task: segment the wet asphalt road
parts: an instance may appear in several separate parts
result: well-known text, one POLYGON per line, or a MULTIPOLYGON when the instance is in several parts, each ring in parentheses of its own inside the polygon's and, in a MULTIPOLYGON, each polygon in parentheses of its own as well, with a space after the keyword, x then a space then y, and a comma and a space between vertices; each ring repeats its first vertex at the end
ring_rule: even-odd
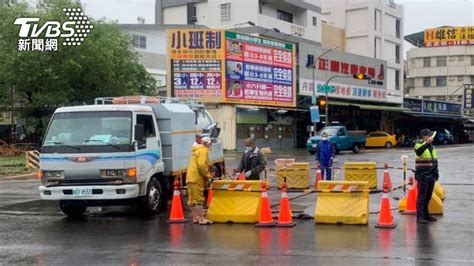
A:
MULTIPOLYGON (((285 265, 299 264, 322 265, 474 265, 474 175, 472 169, 474 162, 474 145, 439 147, 441 181, 446 191, 445 210, 444 216, 439 216, 439 221, 428 225, 417 225, 413 216, 403 216, 396 212, 392 213, 398 228, 393 230, 375 229, 381 194, 370 194, 370 217, 368 226, 331 225, 315 225, 313 219, 298 219, 296 227, 264 229, 244 224, 215 224, 211 226, 200 226, 189 224, 166 224, 167 213, 151 218, 141 218, 132 207, 92 208, 83 220, 69 220, 62 215, 54 202, 40 201, 37 190, 38 182, 34 180, 0 180, 0 264, 27 264, 50 265, 57 264, 84 265, 89 264, 112 265, 167 264, 212 264, 253 265, 262 264, 285 265)), ((413 162, 412 150, 398 150, 369 150, 357 155, 345 153, 338 156, 338 162, 374 160, 380 165, 386 162, 393 166, 399 166, 401 154, 408 154, 413 162)), ((291 202, 294 213, 305 212, 313 216, 316 195, 312 194, 291 202)), ((310 161, 314 158, 301 149, 271 154, 269 161, 280 157, 295 158, 299 161, 310 161)), ((230 170, 237 162, 239 154, 230 153, 225 156, 230 170)), ((391 171, 393 186, 402 184, 402 172, 391 171)), ((391 192, 392 207, 398 206, 397 198, 402 196, 402 190, 391 192)), ((279 191, 270 191, 271 203, 278 203, 279 191)), ((379 185, 383 176, 380 170, 379 185)), ((270 179, 275 173, 270 170, 270 179)), ((301 194, 290 194, 291 197, 301 194)))

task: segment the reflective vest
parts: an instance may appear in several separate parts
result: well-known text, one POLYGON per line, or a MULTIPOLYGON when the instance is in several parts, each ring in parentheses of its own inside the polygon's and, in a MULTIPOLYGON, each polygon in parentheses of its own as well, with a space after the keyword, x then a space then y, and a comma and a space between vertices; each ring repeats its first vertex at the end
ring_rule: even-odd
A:
MULTIPOLYGON (((419 156, 415 153, 416 159, 416 163, 415 161, 416 168, 430 168, 437 167, 438 156, 436 150, 433 145, 433 147, 430 153, 429 147, 428 149, 427 147, 424 152, 419 156)), ((415 151, 420 147, 427 143, 423 142, 417 142, 415 145, 415 151)))

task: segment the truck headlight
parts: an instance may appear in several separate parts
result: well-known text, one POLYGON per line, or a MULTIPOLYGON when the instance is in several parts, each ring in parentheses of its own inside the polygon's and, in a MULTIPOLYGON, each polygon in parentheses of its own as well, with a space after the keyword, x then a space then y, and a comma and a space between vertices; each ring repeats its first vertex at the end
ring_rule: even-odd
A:
POLYGON ((64 179, 64 171, 58 170, 42 170, 41 172, 43 177, 49 180, 62 179, 64 179))
POLYGON ((311 144, 311 140, 309 140, 308 139, 307 144, 311 144))
POLYGON ((127 173, 125 169, 102 169, 104 170, 100 170, 100 173, 101 177, 109 178, 120 177, 124 177, 128 174, 127 173))

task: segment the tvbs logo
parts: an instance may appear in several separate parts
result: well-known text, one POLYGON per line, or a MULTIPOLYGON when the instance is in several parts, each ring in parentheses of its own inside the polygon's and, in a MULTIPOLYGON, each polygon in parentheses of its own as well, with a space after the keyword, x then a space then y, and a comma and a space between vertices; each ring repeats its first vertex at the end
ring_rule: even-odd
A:
POLYGON ((64 8, 63 11, 68 16, 68 20, 64 22, 54 21, 47 21, 40 26, 40 18, 17 18, 14 23, 16 25, 20 25, 18 44, 18 51, 58 51, 58 41, 61 37, 63 46, 80 46, 85 39, 90 33, 93 26, 89 20, 84 14, 80 8, 64 8))

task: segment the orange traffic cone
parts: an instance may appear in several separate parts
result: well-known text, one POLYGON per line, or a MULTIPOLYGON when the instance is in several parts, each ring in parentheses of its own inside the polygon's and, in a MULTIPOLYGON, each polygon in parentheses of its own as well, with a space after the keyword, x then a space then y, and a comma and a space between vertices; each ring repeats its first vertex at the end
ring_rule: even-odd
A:
POLYGON ((318 190, 318 184, 320 180, 322 180, 320 165, 320 163, 318 163, 317 166, 317 170, 315 178, 314 189, 317 190, 318 190))
POLYGON ((292 221, 292 214, 287 194, 287 187, 286 178, 284 178, 284 181, 282 185, 282 193, 279 211, 278 220, 277 224, 275 225, 278 227, 292 227, 296 225, 296 224, 297 223, 292 221))
POLYGON ((172 202, 170 217, 167 221, 167 222, 172 223, 182 223, 186 222, 186 219, 184 219, 184 215, 183 210, 181 198, 180 187, 180 183, 177 179, 174 183, 174 190, 172 202))
POLYGON ((386 187, 384 187, 384 188, 381 205, 380 209, 380 213, 378 223, 374 226, 377 228, 389 228, 391 229, 396 228, 396 224, 393 221, 391 210, 390 200, 388 196, 388 192, 386 187))
POLYGON ((393 187, 392 184, 389 171, 388 170, 388 165, 389 164, 385 163, 385 167, 383 181, 383 187, 389 189, 387 190, 392 190, 393 187))
POLYGON ((413 188, 415 192, 415 199, 419 198, 418 197, 418 184, 416 180, 414 180, 413 184, 413 188))
POLYGON ((269 200, 267 192, 266 182, 265 181, 261 183, 262 188, 261 201, 261 206, 259 222, 254 226, 261 227, 270 227, 274 226, 276 222, 273 219, 269 200))
POLYGON ((208 208, 210 205, 212 200, 213 194, 212 184, 210 184, 208 190, 208 195, 206 205, 208 208))
POLYGON ((241 172, 238 179, 240 181, 245 181, 246 179, 245 180, 245 176, 244 172, 241 172))
POLYGON ((413 215, 416 214, 416 192, 413 185, 413 177, 410 177, 409 180, 409 184, 408 182, 409 189, 407 197, 407 202, 405 211, 401 214, 413 215))

